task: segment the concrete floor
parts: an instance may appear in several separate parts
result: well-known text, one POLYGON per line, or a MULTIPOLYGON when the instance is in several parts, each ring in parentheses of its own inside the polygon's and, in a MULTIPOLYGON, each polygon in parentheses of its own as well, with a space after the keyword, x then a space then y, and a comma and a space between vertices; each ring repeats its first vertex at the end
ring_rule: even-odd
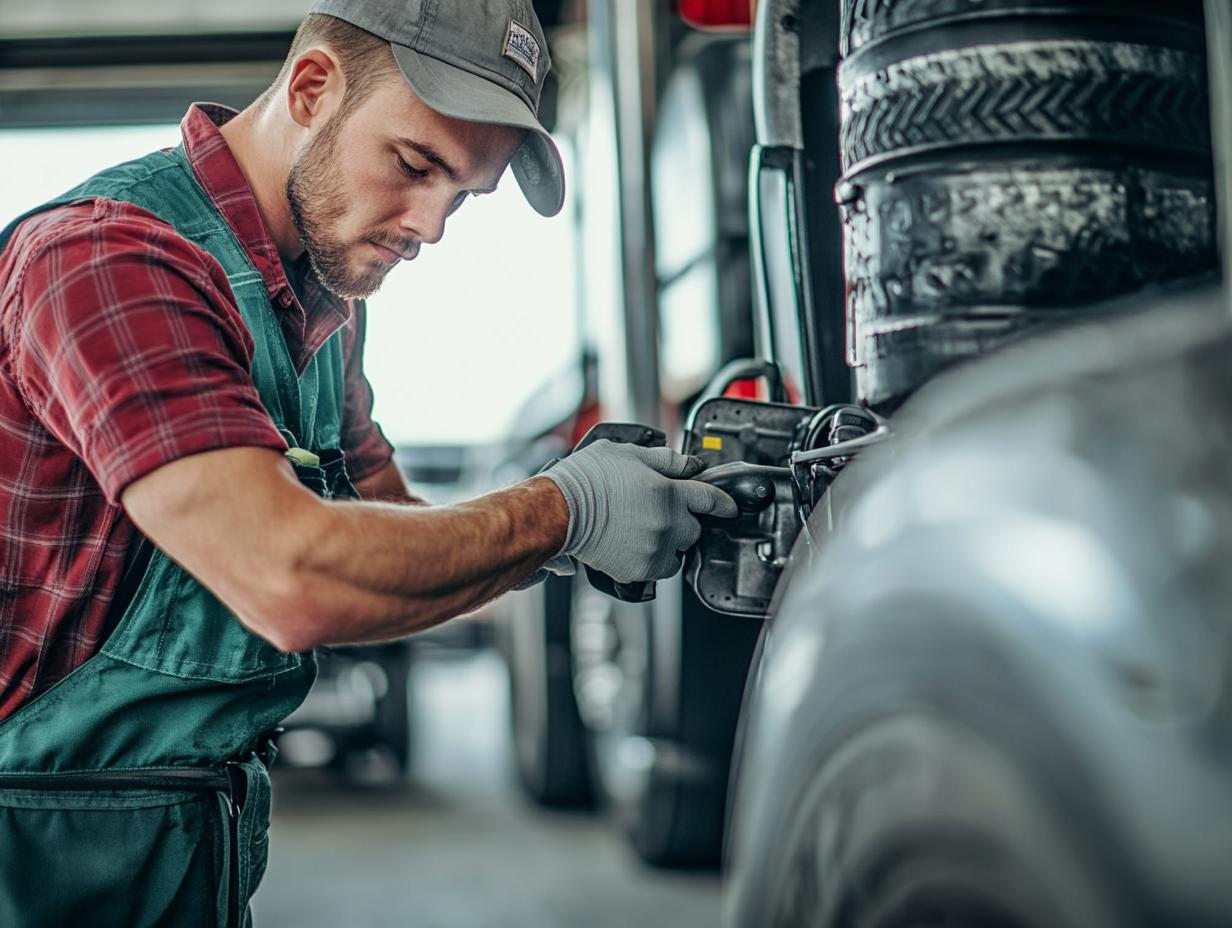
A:
POLYGON ((719 921, 718 878, 711 875, 655 873, 638 864, 609 823, 590 815, 541 812, 522 801, 511 772, 504 666, 494 653, 483 652, 459 659, 420 661, 413 678, 416 719, 416 774, 409 785, 344 786, 316 771, 284 770, 276 778, 270 866, 254 904, 257 928, 336 926, 414 926, 418 928, 650 928, 713 928, 719 921))

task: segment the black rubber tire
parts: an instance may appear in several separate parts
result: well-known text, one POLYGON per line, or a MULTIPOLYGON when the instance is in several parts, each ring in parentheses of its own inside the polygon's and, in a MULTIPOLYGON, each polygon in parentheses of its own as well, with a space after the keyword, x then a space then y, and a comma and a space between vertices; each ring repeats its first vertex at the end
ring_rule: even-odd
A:
POLYGON ((1191 156, 1209 155, 1208 100, 1200 50, 1094 41, 1080 37, 946 49, 867 66, 860 57, 846 63, 841 73, 846 116, 841 129, 843 164, 849 176, 887 159, 977 145, 1022 145, 1045 142, 1078 142, 1191 156))
POLYGON ((1216 266, 1214 201, 1210 177, 1094 164, 1059 165, 1043 171, 1038 164, 1011 163, 956 170, 942 166, 890 182, 882 178, 862 181, 858 204, 848 212, 845 223, 848 311, 854 333, 853 354, 860 398, 873 406, 893 407, 940 369, 954 362, 988 353, 1019 334, 1075 316, 1081 307, 1158 282, 1201 273, 1216 266))
POLYGON ((1215 223, 1201 4, 1114 3, 1103 0, 843 0, 846 57, 839 68, 844 239, 848 330, 848 364, 855 368, 860 400, 890 410, 943 366, 986 352, 1025 332, 1082 312, 1082 307, 1153 284, 1204 272, 1216 266, 1215 223))
POLYGON ((589 809, 596 805, 590 770, 588 736, 580 720, 574 695, 570 651, 570 625, 574 578, 550 576, 546 581, 528 590, 510 595, 517 598, 511 620, 523 626, 506 637, 509 670, 511 719, 517 777, 526 795, 538 805, 553 808, 589 809))
POLYGON ((590 726, 589 749, 596 789, 643 863, 662 868, 712 868, 718 865, 725 823, 726 797, 734 736, 743 687, 760 621, 712 613, 678 577, 660 583, 654 603, 618 604, 579 581, 576 605, 575 684, 584 721, 590 726))
POLYGON ((1143 21, 1167 25, 1178 23, 1195 23, 1200 27, 1202 20, 1202 0, 1178 0, 1165 4, 1155 0, 1066 0, 1062 2, 1033 3, 1029 0, 847 0, 842 7, 841 34, 841 52, 845 57, 868 45, 906 31, 918 29, 925 24, 945 28, 976 20, 989 20, 1000 14, 1030 12, 1033 6, 1050 17, 1058 14, 1091 18, 1133 16, 1143 21))
MULTIPOLYGON (((648 675, 647 705, 649 710, 647 731, 657 750, 643 791, 626 823, 634 850, 643 861, 656 867, 710 869, 720 864, 726 820, 727 797, 732 755, 742 696, 762 622, 745 617, 723 615, 709 610, 686 585, 682 591, 680 661, 673 674, 648 675), (674 680, 674 691, 655 691, 655 678, 674 680)), ((663 654, 651 655, 652 662, 666 659, 663 654)))
POLYGON ((413 759, 412 689, 409 685, 414 651, 406 642, 386 646, 382 653, 380 664, 386 675, 387 685, 386 693, 377 701, 375 727, 379 743, 387 749, 394 763, 396 774, 401 777, 409 776, 413 759))
POLYGON ((722 843, 726 789, 726 775, 719 758, 690 757, 685 761, 693 770, 686 774, 676 766, 682 758, 682 748, 672 742, 662 741, 657 744, 659 758, 669 751, 673 761, 668 763, 657 759, 629 825, 629 838, 638 857, 650 866, 667 869, 715 869, 719 866, 722 843))

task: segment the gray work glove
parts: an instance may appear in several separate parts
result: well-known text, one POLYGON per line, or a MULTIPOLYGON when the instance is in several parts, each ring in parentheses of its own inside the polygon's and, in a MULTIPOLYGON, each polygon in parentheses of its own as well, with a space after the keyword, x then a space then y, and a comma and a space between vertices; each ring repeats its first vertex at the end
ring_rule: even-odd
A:
POLYGON ((549 575, 566 576, 573 576, 576 572, 576 567, 572 558, 567 555, 561 554, 549 561, 539 570, 514 586, 510 589, 517 591, 529 589, 547 579, 549 575))
POLYGON ((705 468, 700 459, 679 454, 667 448, 649 448, 600 440, 572 454, 541 474, 556 483, 568 503, 570 514, 568 534, 560 555, 569 555, 623 583, 668 578, 680 568, 681 554, 696 543, 702 530, 695 515, 711 515, 733 519, 739 512, 731 497, 712 485, 688 479, 705 468))

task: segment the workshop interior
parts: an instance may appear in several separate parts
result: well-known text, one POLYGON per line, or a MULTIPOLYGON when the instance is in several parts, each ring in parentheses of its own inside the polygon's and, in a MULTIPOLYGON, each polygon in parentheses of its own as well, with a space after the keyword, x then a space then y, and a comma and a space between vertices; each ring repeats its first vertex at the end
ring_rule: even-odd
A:
MULTIPOLYGON (((1232 195, 1232 0, 521 0, 552 61, 536 109, 564 164, 564 207, 548 219, 525 200, 513 168, 367 299, 363 365, 379 427, 408 486, 431 506, 450 507, 538 479, 598 448, 669 449, 696 461, 688 479, 723 492, 735 515, 702 514, 672 576, 626 580, 576 558, 433 628, 404 637, 316 647, 316 680, 270 739, 270 860, 246 914, 224 903, 201 924, 277 926, 872 928, 1219 928, 1232 914, 1232 305, 1223 282, 1232 195)), ((195 101, 244 110, 277 79, 308 2, 0 0, 0 229, 110 165, 180 145, 180 120, 195 101)), ((31 788, 11 761, 41 736, 34 725, 8 743, 0 714, 0 845, 0 871, 21 857, 6 814, 31 788)), ((489 0, 409 0, 386 5, 443 17, 439 5, 489 9, 489 0)), ((0 302, 0 381, 17 367, 4 297, 0 302)), ((40 925, 20 898, 0 895, 0 925, 40 925)), ((0 649, 37 632, 0 619, 0 649)), ((0 605, 30 580, 0 571, 0 605)), ((21 538, 0 530, 0 561, 21 538)), ((73 924, 117 924, 99 911, 73 924)))

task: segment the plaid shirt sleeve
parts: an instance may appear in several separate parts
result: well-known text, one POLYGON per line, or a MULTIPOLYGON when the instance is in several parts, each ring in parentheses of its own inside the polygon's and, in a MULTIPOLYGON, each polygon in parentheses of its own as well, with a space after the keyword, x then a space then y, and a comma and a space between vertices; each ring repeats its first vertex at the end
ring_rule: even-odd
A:
POLYGON ((352 317, 344 330, 345 403, 341 442, 347 456, 347 471, 353 481, 362 480, 382 469, 393 457, 393 448, 371 416, 373 397, 371 386, 363 371, 363 352, 366 324, 366 307, 363 301, 355 301, 352 317))
POLYGON ((224 273, 215 260, 150 213, 128 204, 101 199, 52 210, 27 220, 13 246, 26 252, 14 256, 21 275, 17 299, 4 319, 12 374, 30 409, 58 439, 82 460, 113 505, 131 482, 172 461, 196 453, 232 446, 286 447, 263 407, 249 373, 253 343, 233 302, 224 273))

